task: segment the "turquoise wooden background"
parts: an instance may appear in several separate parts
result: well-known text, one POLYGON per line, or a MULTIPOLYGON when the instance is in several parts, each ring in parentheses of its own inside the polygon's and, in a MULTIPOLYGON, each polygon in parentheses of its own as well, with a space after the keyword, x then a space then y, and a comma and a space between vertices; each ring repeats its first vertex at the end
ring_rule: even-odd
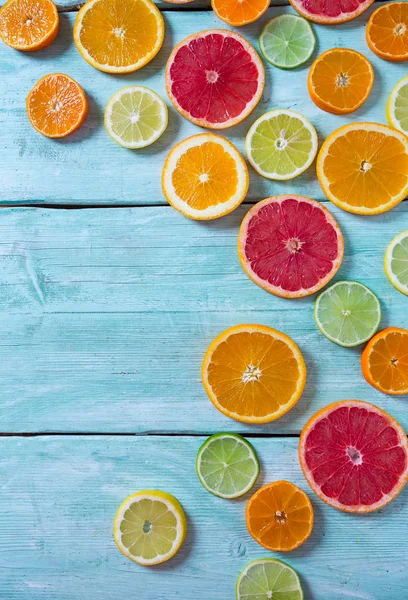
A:
MULTIPOLYGON (((297 458, 298 436, 307 418, 328 402, 351 397, 371 401, 392 413, 408 429, 408 398, 392 398, 378 393, 362 379, 359 363, 361 349, 347 350, 332 344, 317 331, 313 319, 313 297, 291 302, 271 296, 250 282, 240 268, 236 252, 237 230, 248 206, 243 206, 227 217, 207 224, 188 221, 165 204, 160 187, 161 165, 172 144, 200 130, 180 117, 171 107, 169 129, 153 147, 139 152, 126 151, 112 142, 101 125, 104 107, 110 96, 122 86, 141 81, 165 96, 163 68, 173 45, 194 31, 223 26, 202 1, 181 6, 159 3, 166 22, 166 42, 155 60, 136 74, 119 77, 97 72, 80 57, 71 39, 76 7, 70 0, 61 0, 61 30, 57 41, 46 50, 28 55, 0 46, 0 182, 0 358, 1 403, 0 472, 0 600, 193 600, 233 600, 237 574, 251 559, 271 555, 251 540, 244 523, 245 500, 227 502, 207 494, 194 475, 195 455, 205 436, 224 429, 250 435, 263 464, 260 484, 285 477, 309 492, 316 512, 315 532, 301 549, 282 557, 299 571, 308 600, 405 600, 408 596, 408 558, 406 550, 408 491, 381 512, 366 516, 343 515, 316 499, 302 477, 297 458), (245 322, 268 324, 292 336, 303 350, 308 366, 307 388, 297 407, 277 423, 253 428, 227 419, 212 407, 200 383, 200 362, 211 339, 228 326, 245 322), (129 493, 153 486, 176 494, 187 511, 189 528, 186 544, 175 559, 159 568, 145 569, 127 560, 117 550, 112 537, 112 522, 117 506, 129 493), (44 73, 64 71, 82 83, 90 99, 90 113, 82 129, 62 142, 44 139, 31 128, 25 113, 25 96, 44 73)), ((357 278, 378 293, 383 307, 383 326, 396 325, 408 328, 408 300, 388 283, 382 268, 384 250, 394 235, 408 227, 408 202, 381 217, 361 218, 338 210, 325 200, 311 168, 306 175, 286 184, 262 180, 252 171, 248 204, 277 193, 302 192, 326 203, 338 219, 346 237, 345 259, 337 278, 357 278)), ((334 28, 315 26, 320 52, 336 45, 363 51, 374 63, 376 80, 370 99, 358 112, 346 118, 321 113, 309 99, 305 86, 308 67, 289 73, 268 66, 265 92, 261 104, 244 123, 224 133, 242 149, 244 135, 255 118, 270 108, 285 107, 301 111, 315 123, 321 139, 346 121, 365 120, 385 122, 385 102, 394 83, 407 73, 407 64, 394 65, 377 59, 366 47, 364 27, 371 10, 354 22, 334 28)), ((238 30, 254 43, 265 20, 292 9, 275 5, 259 22, 238 30)))

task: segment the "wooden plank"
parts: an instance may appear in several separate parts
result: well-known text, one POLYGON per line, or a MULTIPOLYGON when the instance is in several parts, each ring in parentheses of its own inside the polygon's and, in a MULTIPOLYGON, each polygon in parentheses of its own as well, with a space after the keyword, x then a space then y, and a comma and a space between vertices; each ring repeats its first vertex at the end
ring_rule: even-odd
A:
MULTIPOLYGON (((61 14, 61 32, 54 45, 36 54, 18 53, 1 44, 2 83, 0 94, 0 126, 3 133, 3 142, 0 149, 0 203, 108 204, 165 204, 160 182, 162 166, 170 148, 178 141, 202 130, 186 121, 171 107, 169 128, 157 143, 143 151, 132 151, 121 148, 110 139, 103 127, 103 112, 108 99, 121 87, 135 83, 147 84, 165 97, 164 68, 170 52, 174 45, 193 32, 220 26, 220 20, 210 11, 196 12, 165 12, 167 34, 164 46, 157 58, 139 72, 126 76, 114 76, 97 71, 84 61, 72 43, 72 30, 75 14, 61 14), (47 72, 67 72, 83 85, 90 99, 90 113, 83 127, 76 133, 62 141, 45 139, 32 128, 26 116, 25 97, 35 82, 47 72)), ((352 120, 385 122, 385 107, 387 98, 393 86, 406 72, 406 65, 387 63, 376 58, 366 45, 364 25, 372 9, 354 22, 333 28, 315 26, 319 52, 334 46, 348 46, 364 53, 372 60, 376 71, 376 83, 370 98, 362 108, 351 116, 334 116, 319 110, 309 98, 306 86, 308 67, 292 72, 280 70, 268 65, 266 87, 262 101, 251 117, 242 124, 228 131, 227 136, 243 151, 245 134, 255 118, 270 109, 281 107, 296 109, 309 117, 316 126, 321 140, 339 126, 352 120)), ((321 199, 323 195, 312 167, 306 174, 290 182, 271 182, 260 177, 251 169, 251 184, 248 196, 249 203, 273 194, 292 192, 300 193, 321 199)), ((291 9, 283 7, 272 9, 257 22, 240 30, 255 46, 262 26, 272 16, 291 9)))
MULTIPOLYGON (((201 10, 211 10, 211 0, 195 0, 181 4, 176 4, 163 0, 151 0, 157 5, 159 9, 164 11, 201 10)), ((66 12, 77 11, 84 3, 83 1, 67 0, 57 0, 56 4, 58 8, 59 12, 66 12)), ((271 0, 271 6, 283 6, 289 4, 288 0, 271 0)))
POLYGON ((39 437, 29 439, 1 438, 0 470, 2 483, 0 521, 2 534, 0 538, 0 587, 7 592, 7 600, 38 600, 49 597, 61 600, 117 600, 122 597, 149 600, 174 600, 178 599, 223 600, 234 598, 236 577, 252 559, 275 556, 287 562, 299 572, 307 600, 406 600, 407 586, 408 554, 403 551, 408 514, 407 489, 383 511, 369 515, 353 515, 341 513, 325 505, 312 494, 301 473, 297 457, 297 439, 252 440, 262 462, 261 484, 283 478, 294 482, 309 494, 315 508, 315 525, 311 537, 300 549, 285 555, 271 553, 260 547, 248 534, 245 524, 245 497, 240 501, 227 501, 214 497, 203 489, 195 474, 195 458, 202 438, 39 437), (151 488, 169 491, 179 498, 187 514, 189 530, 184 547, 172 561, 160 567, 145 568, 131 562, 118 552, 112 537, 113 519, 118 506, 126 496, 138 490, 151 488))
MULTIPOLYGON (((246 208, 242 207, 229 216, 208 224, 188 220, 169 207, 100 210, 2 209, 0 224, 0 374, 2 405, 1 431, 142 432, 208 432, 218 430, 287 433, 299 433, 308 417, 330 402, 351 397, 371 401, 392 413, 408 429, 408 406, 406 400, 382 395, 364 381, 359 366, 360 349, 344 349, 328 341, 318 332, 313 319, 313 297, 294 302, 272 296, 250 281, 240 267, 236 249, 237 231, 246 208), (248 427, 224 417, 211 405, 200 382, 200 364, 211 339, 229 326, 245 322, 271 325, 297 340, 308 364, 308 382, 302 399, 288 415, 267 427, 248 427)), ((363 219, 330 206, 344 231, 347 252, 338 277, 363 281, 379 295, 383 309, 382 327, 393 325, 408 328, 407 298, 390 285, 383 271, 383 254, 390 240, 400 231, 408 228, 408 202, 385 215, 363 219)))

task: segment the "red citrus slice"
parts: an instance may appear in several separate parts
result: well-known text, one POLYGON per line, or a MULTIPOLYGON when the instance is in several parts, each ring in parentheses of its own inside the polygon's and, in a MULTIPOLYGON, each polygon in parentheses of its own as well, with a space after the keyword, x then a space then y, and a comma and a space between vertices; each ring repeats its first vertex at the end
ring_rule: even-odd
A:
POLYGON ((169 97, 176 109, 186 118, 199 126, 217 129, 225 128, 235 125, 247 117, 258 103, 262 95, 264 84, 264 70, 261 60, 252 46, 241 36, 231 31, 214 29, 197 33, 187 38, 174 48, 169 58, 166 69, 166 86, 169 97))
POLYGON ((317 201, 301 196, 278 196, 263 200, 250 209, 243 221, 240 230, 238 244, 239 257, 243 268, 248 276, 256 283, 273 294, 288 298, 296 298, 306 296, 317 292, 333 278, 341 264, 344 251, 343 235, 332 214, 317 201))
POLYGON ((290 0, 291 5, 303 16, 308 19, 317 23, 328 24, 334 24, 349 21, 355 18, 361 14, 371 6, 375 0, 290 0))

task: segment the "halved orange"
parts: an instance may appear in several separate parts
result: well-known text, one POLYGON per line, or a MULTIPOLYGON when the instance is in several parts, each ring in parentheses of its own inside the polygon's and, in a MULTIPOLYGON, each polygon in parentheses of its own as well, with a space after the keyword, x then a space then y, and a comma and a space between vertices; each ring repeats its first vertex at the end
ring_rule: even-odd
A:
POLYGON ((8 0, 0 10, 0 37, 5 44, 15 49, 23 51, 35 51, 44 48, 53 42, 57 35, 59 27, 59 18, 56 6, 52 0, 8 0))
POLYGON ((383 4, 376 10, 372 14, 368 22, 366 30, 366 37, 368 45, 373 52, 380 58, 394 62, 408 61, 408 2, 395 2, 387 4, 383 4))
POLYGON ((378 333, 369 341, 362 354, 361 361, 363 375, 368 383, 383 393, 397 395, 408 394, 408 330, 400 328, 393 327, 382 330, 378 333))
POLYGON ((246 522, 249 533, 260 545, 269 550, 277 552, 286 552, 294 550, 304 543, 309 537, 312 531, 314 520, 314 511, 310 500, 305 492, 290 482, 282 480, 271 483, 260 488, 249 500, 246 509, 246 522))
POLYGON ((293 340, 284 334, 269 327, 261 325, 238 325, 223 332, 211 343, 205 355, 202 367, 202 378, 205 389, 211 401, 217 409, 227 416, 241 422, 250 423, 266 423, 276 420, 291 409, 299 399, 306 384, 306 367, 302 354, 293 340))
POLYGON ((211 0, 211 4, 214 11, 218 18, 233 26, 242 26, 251 23, 255 21, 266 12, 270 4, 270 0, 252 0, 248 1, 238 0, 211 0))
POLYGON ((368 215, 383 213, 397 205, 408 194, 408 138, 401 132, 377 123, 352 123, 344 126, 332 133, 323 144, 317 159, 317 176, 325 194, 334 204, 349 212, 368 215))
POLYGON ((312 100, 321 109, 334 114, 346 114, 357 110, 368 98, 374 83, 374 70, 369 60, 359 52, 344 48, 333 48, 320 55, 311 66, 308 78, 308 89, 312 100))
POLYGON ((27 113, 32 126, 43 135, 52 138, 60 138, 68 135, 80 127, 85 119, 88 108, 87 100, 84 92, 80 85, 72 78, 62 73, 54 73, 44 77, 37 82, 28 95, 26 102, 27 113))

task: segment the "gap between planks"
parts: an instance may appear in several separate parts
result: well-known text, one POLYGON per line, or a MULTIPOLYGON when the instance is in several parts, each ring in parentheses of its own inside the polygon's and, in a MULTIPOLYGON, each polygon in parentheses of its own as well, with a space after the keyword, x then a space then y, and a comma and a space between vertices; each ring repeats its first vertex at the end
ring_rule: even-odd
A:
MULTIPOLYGON (((167 437, 171 438, 176 437, 186 438, 190 437, 199 438, 206 438, 212 436, 213 432, 198 433, 194 432, 165 432, 155 431, 142 433, 114 432, 70 432, 48 431, 42 432, 0 432, 0 438, 7 437, 21 437, 25 438, 34 437, 79 437, 77 436, 97 437, 167 437)), ((245 438, 260 439, 285 438, 298 439, 301 434, 285 433, 287 434, 273 433, 249 432, 240 434, 245 438)))

